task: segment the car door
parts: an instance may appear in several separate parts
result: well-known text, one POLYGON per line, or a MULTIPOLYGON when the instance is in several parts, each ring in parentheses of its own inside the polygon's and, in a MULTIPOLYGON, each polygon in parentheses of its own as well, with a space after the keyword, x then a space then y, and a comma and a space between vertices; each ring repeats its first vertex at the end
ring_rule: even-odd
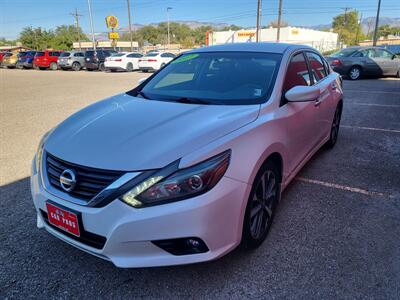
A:
POLYGON ((375 49, 377 58, 381 61, 383 68, 383 75, 393 75, 397 74, 398 69, 398 65, 395 59, 393 59, 393 54, 388 51, 384 49, 375 49))
POLYGON ((330 132, 332 119, 334 112, 335 107, 332 110, 332 106, 335 106, 335 96, 335 92, 338 87, 336 81, 336 75, 332 74, 328 74, 329 70, 327 70, 322 57, 318 54, 314 52, 308 51, 306 53, 307 60, 312 73, 312 83, 320 89, 320 95, 315 104, 317 116, 317 129, 316 133, 318 136, 316 141, 316 145, 320 143, 328 136, 330 132))
POLYGON ((364 75, 373 75, 377 76, 382 75, 383 70, 376 60, 375 58, 376 56, 375 50, 371 48, 372 49, 365 49, 361 51, 360 52, 361 59, 360 60, 361 65, 363 70, 362 71, 364 75))
POLYGON ((315 101, 297 102, 287 102, 285 95, 287 91, 296 86, 310 86, 312 82, 311 74, 306 61, 304 52, 296 52, 291 58, 287 68, 282 90, 282 99, 278 117, 283 119, 287 134, 287 147, 290 159, 289 166, 292 171, 296 169, 310 152, 312 151, 317 143, 318 131, 318 116, 319 108, 315 105, 315 101))

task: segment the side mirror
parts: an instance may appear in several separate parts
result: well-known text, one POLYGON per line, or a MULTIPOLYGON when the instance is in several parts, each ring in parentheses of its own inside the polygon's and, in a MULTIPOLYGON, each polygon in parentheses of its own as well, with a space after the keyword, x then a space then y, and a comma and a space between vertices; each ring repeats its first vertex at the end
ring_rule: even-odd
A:
POLYGON ((289 102, 300 102, 315 101, 320 95, 320 90, 318 87, 314 86, 295 86, 286 92, 285 97, 289 102))
POLYGON ((139 85, 143 83, 147 78, 145 76, 144 78, 140 78, 138 81, 138 83, 139 85))
POLYGON ((397 56, 395 54, 392 56, 392 60, 396 59, 397 56))

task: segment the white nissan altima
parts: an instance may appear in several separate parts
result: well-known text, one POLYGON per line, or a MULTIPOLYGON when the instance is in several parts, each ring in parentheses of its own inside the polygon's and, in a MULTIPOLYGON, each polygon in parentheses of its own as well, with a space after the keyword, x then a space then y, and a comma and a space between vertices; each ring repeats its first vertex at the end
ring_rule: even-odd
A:
POLYGON ((193 50, 178 57, 132 90, 96 103, 74 114, 44 136, 32 164, 31 189, 37 216, 37 226, 75 247, 112 262, 119 267, 140 267, 184 264, 213 260, 226 254, 242 243, 250 249, 259 246, 267 236, 282 191, 317 150, 324 145, 331 147, 336 144, 343 104, 341 80, 316 50, 306 46, 269 43, 248 43, 223 45, 193 50))

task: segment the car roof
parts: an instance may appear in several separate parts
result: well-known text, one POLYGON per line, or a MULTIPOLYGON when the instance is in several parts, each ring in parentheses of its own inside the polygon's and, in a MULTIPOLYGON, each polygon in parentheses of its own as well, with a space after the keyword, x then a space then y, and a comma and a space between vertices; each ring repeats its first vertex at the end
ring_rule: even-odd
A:
POLYGON ((273 53, 277 53, 282 54, 288 50, 305 49, 303 48, 310 49, 314 49, 310 47, 305 45, 298 45, 285 43, 265 42, 260 42, 258 43, 253 42, 249 43, 233 43, 225 44, 194 49, 184 53, 214 52, 219 52, 219 51, 223 52, 227 51, 242 52, 258 52, 273 53))

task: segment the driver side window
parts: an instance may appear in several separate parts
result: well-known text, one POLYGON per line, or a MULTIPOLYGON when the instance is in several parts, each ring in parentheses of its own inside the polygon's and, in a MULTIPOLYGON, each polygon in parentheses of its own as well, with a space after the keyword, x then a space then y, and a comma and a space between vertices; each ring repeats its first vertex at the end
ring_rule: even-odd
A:
POLYGON ((303 53, 299 53, 293 56, 288 66, 285 79, 282 91, 284 95, 288 90, 289 90, 295 86, 310 86, 311 84, 310 76, 306 61, 303 53))

